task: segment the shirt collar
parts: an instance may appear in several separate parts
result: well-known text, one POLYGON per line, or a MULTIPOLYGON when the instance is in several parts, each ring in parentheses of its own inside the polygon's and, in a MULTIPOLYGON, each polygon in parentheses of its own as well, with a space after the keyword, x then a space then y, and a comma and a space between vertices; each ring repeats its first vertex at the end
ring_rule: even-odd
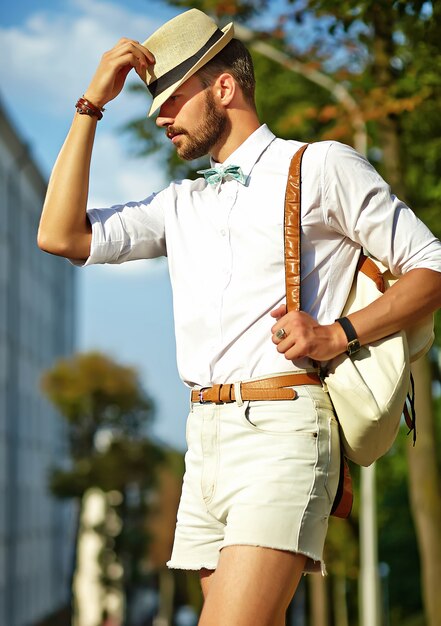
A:
MULTIPOLYGON (((247 178, 251 173, 252 169, 263 153, 276 137, 269 129, 265 123, 255 131, 224 161, 223 165, 235 164, 241 167, 244 174, 247 178)), ((215 167, 219 164, 210 157, 211 167, 215 167)))

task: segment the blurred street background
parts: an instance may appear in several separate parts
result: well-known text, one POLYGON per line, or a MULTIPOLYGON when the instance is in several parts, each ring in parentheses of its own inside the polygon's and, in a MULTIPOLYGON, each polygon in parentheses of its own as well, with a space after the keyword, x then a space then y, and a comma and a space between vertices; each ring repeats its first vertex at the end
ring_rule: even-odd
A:
MULTIPOLYGON (((235 20, 237 35, 250 46, 256 69, 259 117, 279 136, 307 141, 337 139, 361 151, 437 236, 441 236, 441 2, 419 0, 193 0, 45 0, 18 0, 0 5, 0 549, 0 626, 196 626, 202 602, 196 573, 167 570, 183 471, 188 394, 177 375, 170 285, 165 259, 79 269, 36 248, 36 234, 49 174, 73 118, 75 101, 84 93, 102 54, 124 36, 142 41, 163 22, 192 6, 203 9, 223 23, 235 20)), ((418 440, 414 448, 403 424, 393 449, 366 473, 353 466, 355 505, 350 520, 331 519, 325 554, 329 576, 305 576, 287 617, 289 626, 441 626, 441 472, 441 369, 439 320, 437 316, 435 344, 428 356, 415 364, 418 440)), ((164 187, 171 178, 193 177, 206 162, 179 163, 165 137, 146 116, 150 97, 138 78, 130 75, 121 97, 109 104, 97 131, 89 206, 103 207, 143 198, 164 187)))

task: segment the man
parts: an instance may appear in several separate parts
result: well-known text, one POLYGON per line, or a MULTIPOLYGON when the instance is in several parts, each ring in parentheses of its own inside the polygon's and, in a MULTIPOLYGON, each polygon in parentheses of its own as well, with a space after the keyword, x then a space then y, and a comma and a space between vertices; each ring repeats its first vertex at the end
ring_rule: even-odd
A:
POLYGON ((301 143, 278 139, 259 121, 254 102, 254 78, 250 54, 233 36, 232 24, 220 30, 210 18, 193 9, 166 23, 143 44, 124 38, 104 56, 83 98, 78 101, 74 122, 52 173, 38 236, 40 248, 86 265, 167 255, 173 289, 178 365, 182 379, 192 390, 187 432, 186 470, 170 567, 200 570, 205 601, 200 626, 280 626, 303 571, 322 568, 322 550, 339 471, 338 426, 328 397, 319 383, 314 362, 326 361, 347 350, 348 338, 338 318, 345 304, 362 246, 403 277, 385 295, 365 309, 349 316, 361 344, 367 344, 414 323, 441 305, 441 244, 405 205, 398 200, 368 162, 346 146, 327 141, 309 146, 304 156, 302 170, 302 312, 286 314, 283 241, 284 196, 289 162, 301 143), (104 106, 119 94, 131 69, 146 81, 153 96, 151 114, 159 108, 156 125, 164 129, 182 159, 193 159, 209 153, 214 170, 193 181, 178 181, 141 202, 86 212, 89 169, 95 131, 104 106))

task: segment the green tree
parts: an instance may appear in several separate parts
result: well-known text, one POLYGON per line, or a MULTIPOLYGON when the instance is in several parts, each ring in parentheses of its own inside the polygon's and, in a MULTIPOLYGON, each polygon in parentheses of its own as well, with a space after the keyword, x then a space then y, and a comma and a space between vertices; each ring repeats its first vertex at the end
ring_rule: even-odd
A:
MULTIPOLYGON (((441 155, 439 116, 435 114, 441 103, 441 80, 437 69, 441 58, 441 45, 438 35, 441 18, 440 3, 420 2, 337 2, 333 0, 310 0, 306 8, 321 17, 326 16, 334 18, 329 21, 329 34, 341 32, 340 42, 361 52, 364 46, 366 57, 360 72, 351 76, 352 90, 357 96, 370 129, 373 146, 380 148, 378 166, 399 196, 410 201, 413 207, 435 232, 439 233, 439 220, 434 219, 440 199, 439 182, 434 172, 439 171, 441 155)), ((419 442, 415 449, 408 452, 410 498, 420 551, 422 569, 423 597, 428 625, 435 626, 441 619, 441 602, 437 582, 441 574, 441 539, 437 530, 441 527, 441 486, 438 470, 438 449, 433 435, 435 416, 432 410, 430 375, 427 360, 414 365, 420 430, 419 442), (421 484, 424 479, 425 489, 422 497, 421 484)), ((298 16, 305 16, 305 9, 299 8, 298 16)))
POLYGON ((158 484, 148 520, 148 532, 152 539, 149 551, 149 559, 157 575, 159 595, 159 616, 167 619, 171 622, 173 611, 182 605, 191 605, 196 612, 200 612, 202 605, 202 594, 199 582, 198 571, 170 570, 165 565, 171 555, 176 523, 176 518, 182 487, 182 479, 184 472, 184 455, 174 450, 166 450, 166 461, 159 470, 158 477, 158 484))
POLYGON ((110 589, 115 583, 111 573, 115 554, 123 569, 123 585, 128 607, 132 590, 144 580, 148 540, 146 521, 152 493, 156 483, 157 470, 164 458, 164 452, 146 436, 153 411, 152 402, 142 389, 136 370, 120 365, 101 353, 84 353, 60 360, 42 376, 42 389, 66 421, 69 461, 53 469, 50 478, 50 489, 59 498, 75 498, 78 502, 80 520, 85 496, 90 489, 97 488, 108 494, 114 519, 121 519, 122 525, 116 524, 114 532, 110 532, 108 523, 98 530, 103 536, 105 545, 101 557, 104 585, 110 589))

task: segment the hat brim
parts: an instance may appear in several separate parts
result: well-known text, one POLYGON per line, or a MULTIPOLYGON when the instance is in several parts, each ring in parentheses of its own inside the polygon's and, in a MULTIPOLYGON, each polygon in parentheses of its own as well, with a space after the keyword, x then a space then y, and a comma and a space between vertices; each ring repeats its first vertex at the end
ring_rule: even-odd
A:
MULTIPOLYGON (((209 61, 225 47, 234 36, 234 27, 233 23, 230 23, 221 29, 224 34, 197 60, 191 68, 187 70, 183 76, 178 79, 160 93, 154 97, 149 111, 148 116, 152 116, 173 93, 187 80, 209 61)), ((149 47, 149 38, 141 44, 146 47, 155 55, 155 51, 154 48, 149 47)))

